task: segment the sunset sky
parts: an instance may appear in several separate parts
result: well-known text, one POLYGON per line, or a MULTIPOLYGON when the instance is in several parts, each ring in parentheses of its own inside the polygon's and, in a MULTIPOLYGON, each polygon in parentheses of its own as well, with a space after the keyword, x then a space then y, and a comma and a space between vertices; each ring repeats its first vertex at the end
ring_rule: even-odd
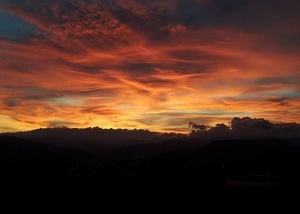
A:
POLYGON ((137 128, 161 131, 189 132, 188 124, 191 120, 199 124, 228 123, 234 116, 264 118, 277 122, 300 122, 300 0, 294 0, 71 0, 0 0, 0 132, 28 130, 44 127, 80 127, 125 128, 132 129, 137 128))

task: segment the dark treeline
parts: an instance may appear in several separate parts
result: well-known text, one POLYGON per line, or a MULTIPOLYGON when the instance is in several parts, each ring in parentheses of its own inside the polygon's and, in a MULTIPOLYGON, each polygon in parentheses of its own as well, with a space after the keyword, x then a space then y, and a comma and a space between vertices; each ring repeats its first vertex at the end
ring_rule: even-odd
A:
POLYGON ((124 129, 104 129, 97 127, 87 128, 82 129, 74 128, 43 128, 31 131, 24 132, 10 133, 4 133, 1 135, 6 135, 13 136, 52 145, 65 148, 72 148, 70 149, 78 148, 95 153, 100 153, 104 151, 112 150, 126 146, 130 146, 144 144, 148 144, 159 143, 165 140, 184 137, 186 135, 175 133, 168 133, 152 132, 148 130, 136 129, 132 130, 124 129))
MULTIPOLYGON (((73 149, 77 148, 94 153, 101 153, 126 147, 137 147, 141 148, 149 144, 150 149, 158 146, 153 145, 168 142, 166 145, 161 145, 161 147, 171 147, 167 149, 181 150, 180 147, 188 149, 205 145, 212 141, 218 140, 235 139, 267 139, 274 138, 287 140, 293 145, 299 146, 300 138, 300 125, 295 123, 273 123, 267 120, 260 118, 259 119, 246 117, 244 118, 233 118, 229 124, 217 124, 214 126, 209 126, 205 124, 197 124, 192 122, 189 124, 191 132, 189 134, 167 133, 154 132, 147 130, 136 129, 132 130, 124 129, 104 129, 96 127, 80 129, 72 128, 44 128, 26 132, 8 133, 4 133, 0 135, 8 135, 48 144, 60 147, 73 149), (180 144, 185 143, 184 146, 180 144)), ((162 149, 164 152, 166 149, 162 149)))
POLYGON ((195 193, 200 191, 243 192, 259 192, 297 189, 299 180, 298 169, 300 165, 300 154, 298 149, 290 145, 287 141, 274 139, 264 140, 237 140, 215 141, 201 148, 182 151, 171 151, 139 157, 135 154, 134 158, 119 158, 105 159, 101 156, 85 152, 81 150, 64 149, 13 137, 0 137, 0 146, 2 181, 4 180, 8 183, 13 182, 17 184, 34 185, 41 182, 47 182, 47 185, 75 185, 79 188, 83 185, 101 191, 108 191, 112 188, 128 188, 132 191, 140 191, 140 187, 146 191, 162 190, 175 191, 191 191, 195 193))
POLYGON ((32 182, 49 181, 59 184, 84 183, 92 188, 103 189, 114 187, 140 189, 147 188, 151 191, 149 184, 171 191, 175 189, 183 191, 192 190, 196 192, 206 190, 231 192, 274 191, 286 189, 294 189, 299 186, 298 181, 300 177, 297 172, 300 165, 300 153, 297 145, 299 124, 275 124, 263 119, 239 118, 234 118, 230 125, 218 124, 214 127, 197 128, 198 124, 192 124, 194 129, 189 135, 166 133, 151 132, 147 130, 138 130, 89 128, 85 129, 52 128, 42 129, 26 132, 0 134, 0 165, 2 173, 1 179, 10 182, 15 180, 32 182))

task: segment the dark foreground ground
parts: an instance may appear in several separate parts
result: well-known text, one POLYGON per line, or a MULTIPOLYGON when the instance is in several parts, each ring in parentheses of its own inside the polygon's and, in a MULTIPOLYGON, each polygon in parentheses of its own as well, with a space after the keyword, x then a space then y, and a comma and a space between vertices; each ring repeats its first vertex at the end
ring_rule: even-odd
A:
POLYGON ((299 170, 299 166, 295 164, 290 166, 282 165, 268 165, 262 162, 254 163, 243 163, 222 165, 216 164, 202 164, 185 161, 179 152, 170 152, 145 161, 131 160, 122 160, 107 162, 92 160, 74 162, 20 161, 1 161, 0 167, 2 184, 4 188, 25 187, 39 188, 43 189, 60 187, 73 189, 109 191, 111 189, 117 190, 128 189, 132 192, 134 191, 141 192, 155 191, 160 192, 177 192, 195 193, 203 191, 236 192, 271 192, 292 190, 298 188, 300 179, 299 170))
POLYGON ((104 159, 97 155, 92 155, 83 151, 62 149, 46 146, 39 147, 34 143, 25 141, 20 145, 19 139, 5 139, 4 142, 11 141, 9 145, 1 144, 1 159, 0 163, 1 177, 1 194, 7 198, 21 197, 25 199, 32 195, 40 199, 46 196, 54 195, 55 199, 70 200, 91 198, 99 202, 104 199, 111 201, 129 201, 130 203, 145 202, 149 203, 157 201, 171 200, 175 203, 196 201, 200 203, 203 197, 213 199, 220 198, 224 200, 242 200, 249 201, 257 200, 264 201, 271 198, 277 199, 287 195, 298 194, 300 181, 300 157, 297 149, 289 146, 285 141, 278 140, 258 141, 224 141, 214 142, 203 148, 189 151, 171 151, 149 157, 144 157, 133 159, 104 159))

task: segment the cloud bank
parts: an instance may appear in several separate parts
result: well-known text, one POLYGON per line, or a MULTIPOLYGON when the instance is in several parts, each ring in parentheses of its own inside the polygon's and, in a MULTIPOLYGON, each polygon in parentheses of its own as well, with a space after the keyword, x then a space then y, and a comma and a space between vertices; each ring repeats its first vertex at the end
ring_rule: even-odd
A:
POLYGON ((256 118, 244 117, 242 118, 234 117, 228 125, 224 124, 217 124, 208 130, 204 130, 200 129, 200 125, 195 124, 194 129, 190 134, 190 136, 201 140, 205 143, 208 143, 214 140, 235 139, 276 139, 274 138, 289 140, 293 144, 300 145, 300 124, 294 123, 277 123, 261 118, 256 118))

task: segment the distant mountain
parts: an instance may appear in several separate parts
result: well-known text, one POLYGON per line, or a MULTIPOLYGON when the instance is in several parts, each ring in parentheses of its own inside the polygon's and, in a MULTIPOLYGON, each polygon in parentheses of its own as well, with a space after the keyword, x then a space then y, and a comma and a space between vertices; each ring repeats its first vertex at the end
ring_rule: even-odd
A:
POLYGON ((155 155, 166 153, 172 151, 179 151, 183 153, 187 160, 194 162, 209 163, 218 163, 223 164, 247 161, 268 160, 272 160, 288 156, 295 153, 297 149, 290 145, 288 141, 276 139, 252 140, 224 140, 214 141, 208 144, 202 143, 200 139, 192 139, 185 135, 170 133, 165 133, 151 132, 147 130, 106 129, 96 128, 79 129, 57 128, 47 128, 24 132, 0 135, 0 152, 1 158, 38 159, 52 159, 81 158, 86 155, 82 150, 100 154, 103 159, 135 159, 150 158, 155 155))
POLYGON ((204 146, 205 145, 195 139, 185 138, 178 138, 176 139, 166 140, 159 143, 147 144, 139 145, 127 146, 114 150, 109 153, 105 155, 109 158, 116 159, 120 158, 123 159, 131 159, 150 158, 154 155, 166 153, 174 151, 180 151, 180 152, 198 149, 204 146))
POLYGON ((1 134, 0 136, 10 135, 21 138, 48 144, 53 145, 58 147, 71 148, 71 149, 78 148, 88 151, 101 153, 110 150, 112 150, 127 146, 140 145, 159 143, 166 140, 174 139, 182 137, 186 135, 171 133, 165 133, 153 132, 146 130, 138 130, 116 129, 102 129, 97 127, 95 128, 76 129, 62 128, 53 128, 39 129, 31 131, 5 134, 1 134))
POLYGON ((297 150, 291 146, 288 141, 277 139, 267 139, 263 140, 226 140, 214 141, 203 147, 203 148, 186 152, 186 156, 191 160, 206 163, 218 163, 223 164, 232 163, 236 163, 248 161, 261 161, 287 157, 289 155, 294 153, 297 150))
POLYGON ((81 160, 86 158, 91 155, 80 150, 75 150, 65 149, 46 144, 41 143, 25 139, 19 138, 12 136, 0 136, 0 160, 31 161, 62 161, 77 160, 81 160))
POLYGON ((288 141, 277 139, 253 140, 224 140, 214 141, 208 144, 204 144, 195 139, 185 138, 179 138, 177 139, 167 140, 160 143, 139 145, 127 146, 113 150, 104 155, 109 159, 131 159, 150 158, 155 155, 162 154, 174 151, 182 152, 187 159, 193 162, 210 163, 230 163, 246 161, 268 160, 279 157, 287 156, 297 151, 297 148, 290 145, 288 141))
POLYGON ((63 178, 68 184, 73 177, 74 184, 80 181, 98 186, 100 190, 109 182, 115 183, 127 181, 145 182, 147 184, 154 181, 164 189, 168 184, 170 189, 179 182, 183 182, 185 189, 189 184, 191 188, 210 188, 222 188, 226 186, 225 180, 257 181, 278 183, 292 188, 297 185, 300 178, 297 172, 300 164, 300 157, 298 149, 290 145, 287 141, 275 139, 261 140, 232 140, 214 141, 204 146, 196 140, 185 138, 167 140, 159 143, 129 146, 108 151, 102 155, 95 155, 76 149, 66 149, 35 141, 7 135, 1 135, 0 140, 0 167, 6 180, 10 182, 14 179, 25 178, 29 181, 48 179, 55 180, 60 183, 63 178))

